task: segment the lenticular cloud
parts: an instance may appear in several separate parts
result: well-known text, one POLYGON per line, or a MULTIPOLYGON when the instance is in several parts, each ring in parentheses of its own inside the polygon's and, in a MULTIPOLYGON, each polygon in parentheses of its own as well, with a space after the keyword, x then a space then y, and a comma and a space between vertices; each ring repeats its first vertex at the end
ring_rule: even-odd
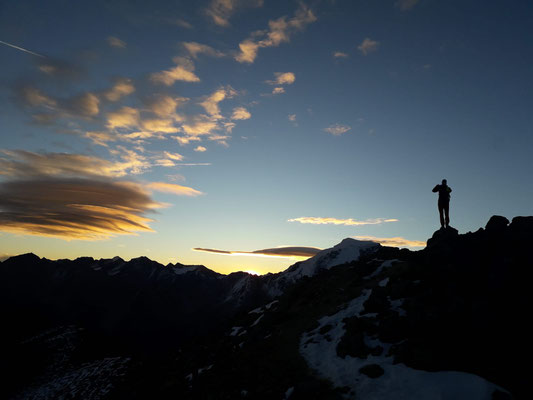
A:
POLYGON ((152 231, 148 224, 151 220, 144 215, 161 205, 153 201, 148 194, 140 185, 129 182, 113 182, 104 180, 82 179, 48 178, 5 182, 0 183, 0 230, 9 232, 58 237, 68 240, 73 239, 94 240, 105 239, 118 234, 135 234, 135 232, 152 231))

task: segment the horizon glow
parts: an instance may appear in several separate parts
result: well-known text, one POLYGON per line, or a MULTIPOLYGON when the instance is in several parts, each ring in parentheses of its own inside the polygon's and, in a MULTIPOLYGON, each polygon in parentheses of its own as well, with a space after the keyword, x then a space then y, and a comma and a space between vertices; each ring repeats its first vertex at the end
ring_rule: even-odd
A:
POLYGON ((379 0, 374 2, 227 1, 231 7, 216 7, 217 1, 140 3, 96 1, 68 8, 59 0, 38 3, 24 0, 3 4, 0 20, 0 258, 30 252, 49 259, 87 257, 101 258, 146 256, 161 263, 202 264, 224 275, 233 271, 280 272, 305 255, 263 253, 284 247, 326 249, 349 237, 419 249, 439 226, 436 195, 430 190, 445 177, 453 190, 450 207, 451 225, 462 233, 484 227, 491 215, 533 215, 533 167, 530 160, 533 149, 533 26, 533 5, 528 1, 483 3, 379 0))

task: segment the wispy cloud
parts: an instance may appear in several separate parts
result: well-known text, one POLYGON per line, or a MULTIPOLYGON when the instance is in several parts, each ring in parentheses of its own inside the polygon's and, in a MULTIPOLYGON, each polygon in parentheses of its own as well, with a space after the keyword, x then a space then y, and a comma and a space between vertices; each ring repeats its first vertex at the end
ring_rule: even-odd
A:
POLYGON ((0 152, 0 175, 11 177, 27 178, 45 176, 77 177, 81 176, 88 177, 122 177, 128 174, 138 174, 145 170, 149 165, 147 161, 141 156, 130 150, 123 149, 123 151, 117 150, 115 154, 119 157, 119 161, 112 161, 93 156, 79 154, 57 153, 37 153, 21 150, 8 151, 4 150, 0 152))
POLYGON ((272 248, 252 251, 231 251, 214 249, 204 248, 193 248, 194 251, 200 251, 224 255, 243 256, 275 257, 305 259, 315 255, 322 249, 311 247, 280 247, 276 248, 272 248))
POLYGON ((207 151, 206 147, 202 146, 198 146, 193 150, 196 152, 205 152, 207 151))
POLYGON ((115 102, 119 100, 123 97, 128 95, 134 92, 135 88, 131 79, 125 78, 116 79, 115 83, 112 88, 107 91, 105 91, 103 95, 106 99, 110 101, 115 102))
POLYGON ((380 43, 377 41, 373 40, 369 38, 365 38, 362 43, 358 46, 359 51, 365 56, 372 52, 376 52, 378 48, 380 43))
POLYGON ((111 130, 123 128, 134 128, 140 125, 140 113, 138 109, 132 107, 124 106, 119 109, 113 112, 107 113, 107 121, 106 126, 111 130))
POLYGON ((333 51, 333 57, 336 58, 347 58, 349 55, 347 53, 339 51, 335 51, 334 53, 333 51))
POLYGON ((397 247, 409 247, 418 248, 426 246, 426 242, 422 241, 411 240, 400 237, 382 238, 371 236, 354 236, 355 239, 360 240, 369 241, 373 241, 379 243, 384 246, 397 247))
POLYGON ((247 7, 261 7, 263 4, 263 0, 212 0, 205 11, 206 13, 216 25, 223 27, 227 27, 230 25, 229 20, 232 15, 240 8, 247 7))
POLYGON ((233 109, 233 112, 231 118, 233 120, 246 120, 250 118, 251 118, 251 113, 244 107, 237 107, 233 109))
POLYGON ((189 187, 183 186, 176 184, 161 182, 153 182, 146 185, 149 190, 172 194, 176 195, 181 196, 195 197, 203 194, 203 193, 195 189, 189 187))
POLYGON ((330 224, 333 225, 358 226, 369 225, 376 225, 391 222, 397 222, 397 219, 393 219, 379 218, 363 220, 364 221, 356 220, 351 218, 347 219, 341 219, 329 217, 298 217, 300 218, 289 219, 288 222, 298 222, 303 224, 326 225, 330 224))
POLYGON ((107 39, 107 44, 108 42, 109 46, 119 48, 126 48, 127 44, 122 40, 118 38, 113 36, 109 36, 107 39))
POLYGON ((200 82, 200 78, 193 72, 195 68, 193 62, 189 58, 183 57, 175 57, 174 61, 178 66, 159 72, 153 73, 150 77, 151 81, 157 84, 163 84, 167 86, 173 85, 176 81, 195 82, 200 82))
POLYGON ((282 87, 274 87, 272 91, 272 95, 276 95, 285 93, 285 89, 282 87))
POLYGON ((256 59, 259 48, 276 47, 282 43, 289 42, 292 34, 305 28, 305 26, 313 22, 317 19, 311 10, 301 2, 299 7, 296 11, 294 17, 289 19, 285 16, 281 17, 276 20, 270 20, 268 24, 269 26, 268 30, 254 32, 251 37, 243 41, 239 45, 239 51, 235 57, 235 60, 241 63, 253 63, 256 59))
POLYGON ((400 10, 405 11, 406 11, 414 7, 419 1, 420 0, 398 0, 397 2, 396 0, 395 6, 399 8, 400 10))
POLYGON ((274 72, 275 78, 276 79, 267 81, 268 84, 281 86, 279 85, 291 84, 295 82, 295 74, 292 72, 286 72, 284 73, 280 72, 276 72, 275 74, 274 72))
POLYGON ((219 103, 228 98, 234 97, 237 93, 230 85, 226 87, 222 87, 218 89, 210 95, 203 101, 199 103, 212 118, 218 119, 222 118, 220 112, 219 103))
POLYGON ((49 117, 48 121, 45 119, 44 123, 61 117, 79 117, 90 118, 99 114, 100 110, 100 100, 96 94, 89 92, 82 93, 68 98, 55 98, 42 92, 40 89, 30 86, 24 86, 16 88, 16 95, 25 106, 43 110, 47 113, 36 113, 44 118, 49 117))
POLYGON ((296 114, 289 114, 288 117, 289 121, 295 122, 296 120, 296 114))
POLYGON ((193 25, 187 21, 183 19, 179 18, 176 18, 169 21, 171 23, 182 28, 188 29, 192 29, 193 27, 193 25))
POLYGON ((56 237, 68 240, 74 239, 91 240, 105 239, 117 235, 132 234, 152 231, 148 224, 151 220, 144 215, 161 205, 152 200, 143 187, 131 182, 114 182, 98 180, 82 179, 49 178, 45 179, 0 182, 0 230, 14 233, 56 237))
POLYGON ((347 125, 339 124, 333 124, 326 128, 324 128, 324 131, 331 134, 335 136, 339 136, 345 133, 351 129, 351 127, 347 125))
POLYGON ((38 57, 44 58, 46 57, 42 55, 29 50, 4 41, 0 41, 0 44, 3 44, 10 47, 27 53, 38 57))
POLYGON ((213 57, 219 58, 224 56, 224 53, 213 48, 207 45, 194 42, 183 42, 182 44, 191 57, 196 58, 199 54, 203 54, 208 56, 213 57))

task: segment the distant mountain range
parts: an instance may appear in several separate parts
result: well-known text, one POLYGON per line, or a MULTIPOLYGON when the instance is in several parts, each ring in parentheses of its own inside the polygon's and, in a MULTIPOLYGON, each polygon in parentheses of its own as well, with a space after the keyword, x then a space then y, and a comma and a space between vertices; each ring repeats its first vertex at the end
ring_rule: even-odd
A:
POLYGON ((505 217, 493 216, 484 229, 461 235, 452 228, 436 231, 425 249, 415 252, 349 239, 279 273, 257 276, 241 272, 223 276, 203 266, 163 265, 142 256, 133 260, 84 258, 52 261, 29 254, 12 257, 0 264, 0 304, 4 337, 0 343, 3 384, 0 389, 1 398, 24 399, 167 399, 342 399, 530 399, 529 370, 523 361, 529 359, 532 330, 529 323, 531 292, 533 217, 515 217, 511 224, 505 217))

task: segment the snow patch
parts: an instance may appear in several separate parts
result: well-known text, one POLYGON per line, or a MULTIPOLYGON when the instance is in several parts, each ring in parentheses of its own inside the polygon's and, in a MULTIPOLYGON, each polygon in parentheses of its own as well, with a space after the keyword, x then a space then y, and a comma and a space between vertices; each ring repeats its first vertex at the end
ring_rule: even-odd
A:
POLYGON ((179 266, 176 266, 172 267, 172 272, 173 270, 174 274, 179 275, 185 274, 191 272, 193 272, 197 270, 197 266, 185 266, 177 267, 179 266))
MULTIPOLYGON (((343 319, 348 317, 359 316, 364 309, 363 304, 370 296, 372 290, 365 290, 360 296, 352 300, 346 307, 335 314, 321 318, 317 328, 303 334, 300 340, 300 352, 310 367, 323 377, 331 381, 336 388, 349 387, 351 392, 344 394, 345 398, 359 398, 367 400, 424 400, 428 399, 451 400, 490 400, 495 389, 504 390, 476 375, 454 371, 430 372, 412 369, 402 364, 393 364, 393 357, 386 357, 391 344, 381 343, 378 339, 371 337, 365 337, 365 342, 370 346, 374 347, 379 345, 385 348, 381 356, 369 356, 365 359, 356 358, 348 356, 344 358, 338 357, 336 351, 337 346, 345 333, 343 319), (360 368, 370 364, 377 364, 384 370, 384 374, 377 378, 371 378, 359 372, 360 368), (325 335, 320 334, 320 329, 327 325, 334 326, 325 335)), ((398 308, 404 300, 397 300, 392 303, 398 308)))
POLYGON ((238 326, 236 327, 232 327, 232 330, 230 334, 228 335, 231 336, 237 336, 240 331, 243 328, 238 326))
POLYGON ((385 268, 389 268, 395 263, 399 261, 398 259, 390 259, 392 260, 387 260, 382 263, 373 273, 366 278, 366 279, 370 279, 375 277, 379 275, 385 268))
POLYGON ((362 253, 369 251, 376 251, 380 246, 378 243, 370 241, 363 241, 347 238, 332 248, 326 249, 319 252, 311 258, 305 261, 295 264, 274 278, 270 284, 268 290, 269 295, 274 296, 280 295, 285 287, 306 276, 308 277, 313 276, 323 270, 358 260, 362 253))
POLYGON ((289 399, 292 394, 294 390, 294 387, 290 387, 290 389, 289 387, 285 393, 285 395, 284 399, 287 400, 289 399))
POLYGON ((264 316, 264 314, 260 316, 259 315, 259 319, 258 317, 257 320, 250 326, 252 327, 256 326, 264 316))

